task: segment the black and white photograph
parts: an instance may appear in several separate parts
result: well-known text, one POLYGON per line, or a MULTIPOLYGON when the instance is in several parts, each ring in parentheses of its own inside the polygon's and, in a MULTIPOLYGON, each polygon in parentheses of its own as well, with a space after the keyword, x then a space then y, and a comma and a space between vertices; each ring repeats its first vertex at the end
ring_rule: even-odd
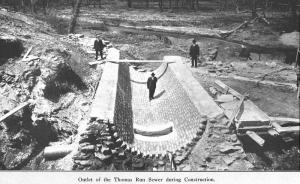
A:
MULTIPOLYGON (((283 175, 296 174, 300 178, 299 122, 300 76, 299 17, 300 11, 300 0, 0 0, 0 174, 29 175, 37 172, 40 178, 45 174, 74 174, 74 183, 223 183, 219 178, 210 177, 219 174, 245 175, 276 173, 283 175), (81 177, 79 173, 98 175, 93 178, 81 177), (179 177, 190 173, 191 177, 179 177), (114 173, 123 175, 113 177, 114 173)), ((0 183, 14 184, 14 177, 1 177, 0 183)), ((43 179, 51 183, 51 176, 43 179)), ((286 177, 291 181, 282 183, 292 183, 292 177, 286 177)), ((253 181, 259 178, 253 176, 253 181)), ((280 182, 276 179, 273 184, 280 182)))

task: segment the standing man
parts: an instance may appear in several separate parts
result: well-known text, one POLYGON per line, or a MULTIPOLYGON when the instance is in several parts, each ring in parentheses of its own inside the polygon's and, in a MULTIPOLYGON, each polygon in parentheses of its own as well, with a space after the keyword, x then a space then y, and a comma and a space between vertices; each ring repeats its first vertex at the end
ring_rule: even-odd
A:
POLYGON ((195 38, 192 42, 192 46, 191 44, 189 55, 190 54, 192 65, 191 67, 195 67, 193 66, 197 67, 197 60, 199 56, 200 52, 199 47, 196 43, 196 42, 195 38))
POLYGON ((297 86, 297 98, 300 99, 300 84, 299 86, 300 80, 300 48, 297 49, 296 58, 295 67, 297 79, 297 84, 296 82, 297 86))
POLYGON ((153 96, 155 92, 157 80, 157 77, 156 79, 154 72, 153 74, 152 72, 151 77, 148 78, 147 83, 147 87, 149 91, 149 101, 153 100, 154 98, 153 96))
POLYGON ((94 48, 96 52, 96 61, 98 58, 98 52, 100 52, 101 59, 103 59, 103 50, 105 46, 104 46, 103 42, 100 37, 101 36, 97 36, 97 37, 94 43, 94 48))

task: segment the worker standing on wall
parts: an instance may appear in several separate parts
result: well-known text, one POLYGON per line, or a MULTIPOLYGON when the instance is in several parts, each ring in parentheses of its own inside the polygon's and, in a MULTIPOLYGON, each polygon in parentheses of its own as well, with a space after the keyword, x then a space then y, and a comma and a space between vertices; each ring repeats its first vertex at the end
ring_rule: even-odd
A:
POLYGON ((300 96, 300 89, 299 85, 300 81, 300 57, 299 59, 300 53, 300 48, 298 48, 296 56, 296 62, 295 66, 297 78, 297 97, 299 100, 300 96))
POLYGON ((103 50, 105 46, 99 35, 98 34, 94 43, 94 48, 96 52, 96 60, 98 60, 98 53, 100 52, 101 59, 105 59, 103 57, 103 50))
POLYGON ((200 52, 199 46, 196 44, 196 40, 194 39, 192 42, 192 46, 191 44, 190 49, 189 56, 190 54, 192 64, 191 67, 197 67, 197 62, 200 52))
POLYGON ((157 77, 156 79, 154 72, 153 74, 152 72, 151 77, 148 78, 147 83, 147 87, 149 91, 149 101, 153 100, 155 98, 153 97, 155 92, 157 80, 157 77))

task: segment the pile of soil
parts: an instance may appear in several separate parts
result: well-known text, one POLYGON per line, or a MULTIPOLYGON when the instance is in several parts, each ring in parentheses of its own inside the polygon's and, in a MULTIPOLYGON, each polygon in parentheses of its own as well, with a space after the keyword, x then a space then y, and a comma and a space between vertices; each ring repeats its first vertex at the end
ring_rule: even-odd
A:
MULTIPOLYGON (((57 35, 53 29, 49 25, 22 13, 14 13, 1 9, 0 24, 2 25, 0 31, 0 46, 2 51, 0 56, 1 60, 0 71, 1 98, 0 107, 0 115, 2 116, 22 103, 30 100, 30 105, 22 109, 0 123, 0 164, 2 169, 36 169, 40 166, 29 163, 36 157, 40 158, 42 150, 52 142, 64 142, 68 144, 72 144, 72 139, 77 133, 77 129, 80 122, 88 118, 89 107, 93 93, 92 89, 96 86, 95 80, 102 72, 95 73, 95 69, 88 68, 87 62, 91 56, 88 55, 74 44, 72 40, 62 39, 64 36, 57 35), (28 55, 25 59, 23 57, 28 50, 28 55)), ((39 163, 47 163, 47 161, 41 158, 39 163)))

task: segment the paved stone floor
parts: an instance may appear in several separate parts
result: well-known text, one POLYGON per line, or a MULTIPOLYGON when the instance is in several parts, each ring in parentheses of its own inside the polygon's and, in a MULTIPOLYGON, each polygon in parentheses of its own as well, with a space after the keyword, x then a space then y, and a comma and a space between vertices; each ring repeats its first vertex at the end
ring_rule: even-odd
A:
MULTIPOLYGON (((120 135, 137 150, 147 154, 155 154, 164 153, 167 151, 174 151, 190 142, 194 136, 195 137, 200 122, 205 121, 201 116, 181 85, 176 78, 173 72, 169 69, 167 69, 163 76, 158 81, 154 100, 149 101, 147 88, 146 84, 131 82, 128 85, 128 77, 132 75, 127 68, 126 64, 120 64, 119 75, 117 98, 115 121, 120 135), (154 138, 149 138, 146 142, 145 140, 133 135, 133 129, 132 125, 135 124, 149 128, 170 123, 170 122, 174 124, 172 136, 167 137, 161 137, 162 142, 154 138)), ((135 80, 139 80, 136 74, 135 76, 135 80)))

